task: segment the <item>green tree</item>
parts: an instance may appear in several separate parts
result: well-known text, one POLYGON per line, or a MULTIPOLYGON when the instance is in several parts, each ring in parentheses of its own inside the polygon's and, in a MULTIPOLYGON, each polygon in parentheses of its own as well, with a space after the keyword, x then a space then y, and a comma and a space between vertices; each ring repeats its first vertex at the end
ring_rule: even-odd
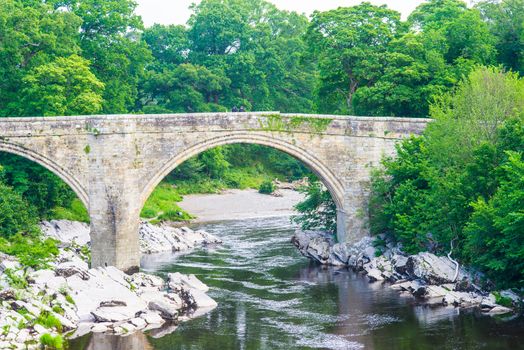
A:
POLYGON ((108 0, 104 1, 90 0, 67 0, 68 9, 82 20, 79 35, 79 44, 82 50, 82 56, 91 62, 91 67, 97 78, 105 84, 103 108, 103 113, 126 113, 134 108, 138 92, 138 83, 146 64, 151 60, 151 52, 140 38, 143 27, 141 18, 134 12, 137 5, 133 0, 108 0))
POLYGON ((389 9, 385 6, 374 6, 369 3, 364 3, 357 6, 344 8, 323 12, 314 12, 307 34, 307 39, 311 52, 318 57, 319 78, 318 97, 318 109, 322 112, 330 112, 345 113, 353 111, 353 97, 359 87, 374 84, 382 74, 387 48, 390 42, 401 35, 403 31, 399 13, 389 9))
POLYGON ((11 188, 0 182, 0 237, 7 238, 19 233, 35 233, 38 229, 38 218, 33 211, 31 206, 16 192, 11 188))
POLYGON ((514 73, 505 73, 501 69, 479 67, 460 83, 454 92, 445 94, 431 107, 431 114, 436 120, 430 124, 422 136, 405 140, 397 146, 397 157, 385 159, 381 170, 375 172, 372 183, 372 194, 369 207, 370 220, 372 233, 386 233, 400 241, 407 252, 414 253, 423 250, 433 250, 440 253, 448 252, 451 240, 455 243, 454 254, 464 262, 472 262, 495 278, 495 271, 507 271, 511 278, 505 285, 518 285, 523 278, 513 270, 510 264, 522 264, 522 254, 516 244, 510 248, 506 243, 514 244, 523 238, 515 234, 520 228, 520 221, 513 226, 510 218, 517 218, 522 208, 516 203, 522 200, 522 187, 518 172, 522 163, 521 154, 524 150, 524 117, 522 105, 524 101, 524 81, 514 73), (495 226, 496 219, 512 227, 506 238, 501 230, 503 226, 495 226), (495 214, 496 202, 499 207, 505 195, 509 198, 507 207, 495 214), (488 252, 499 240, 501 245, 488 252))
POLYGON ((465 229, 467 237, 466 251, 473 264, 487 272, 490 278, 498 282, 500 286, 505 287, 516 285, 520 287, 524 286, 524 162, 522 158, 522 153, 508 153, 508 161, 501 166, 501 181, 500 186, 492 198, 488 201, 480 199, 473 204, 474 211, 470 221, 465 229))
POLYGON ((20 99, 21 82, 27 73, 40 65, 46 64, 60 57, 65 57, 81 52, 77 42, 77 33, 81 20, 73 14, 55 9, 48 2, 38 1, 0 0, 0 117, 13 116, 19 116, 24 109, 20 99))
POLYGON ((68 115, 96 114, 101 111, 103 102, 102 94, 104 90, 104 84, 100 82, 90 70, 88 61, 77 55, 73 55, 66 58, 60 57, 49 63, 37 66, 30 70, 22 80, 23 86, 21 93, 22 99, 20 115, 45 116, 68 115))
POLYGON ((507 68, 520 73, 522 76, 524 73, 524 0, 506 0, 500 1, 496 0, 480 1, 476 6, 479 8, 491 32, 494 36, 496 41, 495 46, 497 50, 498 62, 503 64, 507 68))

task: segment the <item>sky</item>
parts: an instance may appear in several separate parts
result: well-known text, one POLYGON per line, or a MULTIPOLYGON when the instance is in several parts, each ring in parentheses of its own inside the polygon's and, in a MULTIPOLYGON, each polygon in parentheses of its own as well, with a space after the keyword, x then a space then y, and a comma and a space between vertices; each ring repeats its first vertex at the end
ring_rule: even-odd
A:
MULTIPOLYGON (((191 13, 188 7, 194 2, 199 2, 199 0, 137 0, 138 4, 137 13, 142 16, 146 26, 150 26, 155 23, 166 24, 185 24, 191 13)), ((343 6, 350 6, 358 4, 362 2, 361 0, 268 0, 276 5, 279 9, 291 10, 309 15, 315 10, 325 11, 343 6)), ((402 13, 404 19, 424 0, 367 0, 376 5, 386 4, 391 8, 396 10, 402 13)))

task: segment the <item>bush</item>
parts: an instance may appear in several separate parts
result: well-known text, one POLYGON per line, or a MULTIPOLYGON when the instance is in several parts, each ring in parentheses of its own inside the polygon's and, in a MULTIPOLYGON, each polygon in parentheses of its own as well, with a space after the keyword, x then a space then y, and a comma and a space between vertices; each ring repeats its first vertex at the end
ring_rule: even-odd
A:
POLYGON ((260 185, 259 189, 259 193, 265 194, 269 194, 273 193, 276 189, 276 187, 272 180, 266 180, 260 185))
POLYGON ((292 218, 293 222, 300 224, 302 229, 307 230, 314 230, 312 229, 324 230, 335 234, 337 223, 336 224, 337 210, 336 205, 329 191, 325 189, 323 185, 318 181, 311 181, 309 185, 300 191, 306 194, 306 196, 304 200, 296 205, 295 208, 300 214, 292 218))
POLYGON ((31 206, 17 193, 10 187, 5 185, 0 182, 0 237, 10 237, 16 234, 35 234, 38 230, 38 217, 32 206, 31 206))

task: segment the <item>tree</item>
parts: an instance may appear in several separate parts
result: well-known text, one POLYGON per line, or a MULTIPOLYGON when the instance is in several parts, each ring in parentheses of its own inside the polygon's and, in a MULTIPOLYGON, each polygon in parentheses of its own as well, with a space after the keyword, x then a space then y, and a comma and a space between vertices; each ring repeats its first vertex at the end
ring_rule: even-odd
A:
POLYGON ((30 205, 17 193, 11 188, 0 182, 0 237, 3 238, 13 236, 18 233, 33 233, 37 232, 38 228, 37 224, 38 220, 30 205))
POLYGON ((24 109, 20 101, 21 82, 26 74, 37 66, 49 63, 59 57, 65 57, 79 53, 80 49, 76 41, 78 30, 81 20, 73 14, 55 9, 45 1, 0 0, 0 78, 0 117, 13 116, 19 116, 24 109))
POLYGON ((104 90, 104 84, 100 82, 90 70, 88 61, 77 55, 73 55, 66 58, 59 58, 49 63, 37 66, 30 70, 23 79, 22 100, 20 115, 47 116, 94 114, 101 111, 103 102, 102 94, 104 90))
POLYGON ((353 97, 358 88, 362 86, 373 85, 382 74, 384 61, 389 43, 402 34, 403 30, 398 12, 389 9, 385 6, 375 7, 368 2, 357 6, 322 12, 314 12, 307 34, 308 47, 318 58, 318 65, 320 77, 318 90, 320 111, 352 112, 353 108, 353 97), (341 106, 340 101, 346 102, 341 106))
POLYGON ((501 166, 502 178, 500 186, 492 198, 488 201, 480 199, 473 204, 474 212, 465 230, 467 237, 467 253, 473 264, 488 272, 489 276, 503 287, 509 287, 515 284, 520 287, 524 286, 524 161, 521 153, 509 152, 507 162, 501 166))
POLYGON ((499 286, 521 286, 523 257, 520 247, 522 240, 522 223, 520 219, 524 194, 521 182, 522 154, 524 150, 524 82, 517 74, 504 72, 499 68, 478 67, 458 85, 454 92, 443 94, 431 108, 431 114, 436 120, 430 124, 422 136, 405 140, 397 146, 397 157, 384 159, 382 169, 374 174, 369 209, 372 234, 385 233, 401 242, 406 252, 416 253, 422 250, 432 250, 438 253, 449 251, 450 242, 454 241, 454 255, 465 263, 472 262, 500 283, 497 273, 505 273, 512 278, 499 286))
POLYGON ((481 12, 491 32, 496 39, 495 46, 497 50, 498 62, 502 63, 505 67, 523 75, 524 73, 524 0, 505 0, 501 1, 489 0, 479 2, 476 6, 481 12))
POLYGON ((108 0, 104 1, 90 0, 69 0, 68 5, 69 10, 83 20, 80 29, 79 43, 82 50, 82 56, 90 61, 92 69, 97 78, 105 84, 103 108, 103 113, 126 113, 134 108, 138 92, 138 82, 144 71, 145 65, 150 61, 151 53, 140 37, 143 25, 140 17, 134 13, 137 4, 131 0, 108 0))
POLYGON ((185 27, 181 25, 170 25, 166 26, 158 24, 155 24, 151 27, 145 29, 142 38, 148 46, 155 60, 152 64, 156 71, 160 70, 166 66, 186 63, 189 52, 189 40, 187 36, 187 31, 185 27))

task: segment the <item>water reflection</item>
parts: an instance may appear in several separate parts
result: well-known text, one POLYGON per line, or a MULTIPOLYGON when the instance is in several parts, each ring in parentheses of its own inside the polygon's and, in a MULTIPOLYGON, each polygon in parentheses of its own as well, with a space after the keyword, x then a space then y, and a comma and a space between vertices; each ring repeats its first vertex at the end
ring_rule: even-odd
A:
POLYGON ((148 340, 148 337, 143 333, 135 333, 128 336, 124 336, 108 335, 100 333, 95 333, 85 337, 82 340, 86 341, 84 349, 89 350, 150 350, 154 349, 148 340))
MULTIPOLYGON (((353 349, 515 349, 524 348, 524 325, 521 318, 506 322, 474 314, 474 310, 462 312, 452 308, 433 308, 417 304, 413 298, 400 296, 397 292, 378 283, 370 284, 365 278, 346 269, 328 268, 311 264, 299 255, 289 241, 294 229, 286 219, 266 219, 203 225, 205 229, 220 236, 225 241, 223 246, 198 251, 188 255, 176 257, 166 256, 149 257, 145 262, 146 269, 162 275, 172 271, 195 274, 211 287, 210 294, 220 305, 210 313, 180 325, 175 332, 165 336, 159 331, 149 333, 147 337, 140 334, 122 338, 126 349, 353 349)), ((89 344, 98 343, 96 349, 104 349, 102 344, 111 344, 110 349, 119 349, 119 340, 92 337, 89 344)), ((78 345, 77 349, 96 348, 78 345)))

